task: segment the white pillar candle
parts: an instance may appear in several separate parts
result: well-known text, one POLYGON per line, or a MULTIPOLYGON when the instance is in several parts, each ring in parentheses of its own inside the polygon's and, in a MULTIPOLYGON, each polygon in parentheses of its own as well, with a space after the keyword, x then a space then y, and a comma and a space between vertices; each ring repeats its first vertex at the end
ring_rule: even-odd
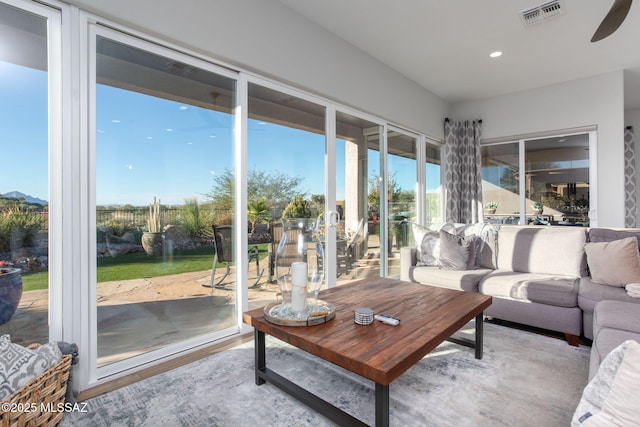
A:
POLYGON ((307 268, 307 262, 293 262, 291 265, 292 303, 292 310, 299 312, 304 310, 306 301, 307 268))

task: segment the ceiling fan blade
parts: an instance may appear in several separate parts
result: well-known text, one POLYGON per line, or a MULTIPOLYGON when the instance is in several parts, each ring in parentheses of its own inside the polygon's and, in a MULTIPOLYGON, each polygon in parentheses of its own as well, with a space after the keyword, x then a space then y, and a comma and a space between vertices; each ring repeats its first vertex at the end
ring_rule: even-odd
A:
POLYGON ((617 30, 626 17, 631 6, 632 0, 615 0, 615 1, 610 10, 592 37, 591 42, 596 42, 605 38, 617 30))

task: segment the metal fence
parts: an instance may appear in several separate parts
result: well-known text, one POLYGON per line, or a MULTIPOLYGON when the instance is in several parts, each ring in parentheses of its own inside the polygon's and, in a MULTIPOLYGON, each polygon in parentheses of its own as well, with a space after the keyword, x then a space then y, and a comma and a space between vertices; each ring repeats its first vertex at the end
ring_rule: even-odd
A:
MULTIPOLYGON (((96 225, 101 226, 108 226, 115 223, 121 224, 133 228, 146 228, 149 215, 148 208, 138 208, 124 209, 121 208, 117 209, 100 209, 96 211, 96 225)), ((169 207, 161 207, 160 209, 163 219, 163 224, 175 224, 179 223, 182 209, 169 207)), ((224 215, 228 215, 232 212, 229 210, 214 210, 213 213, 214 218, 218 218, 224 215)))

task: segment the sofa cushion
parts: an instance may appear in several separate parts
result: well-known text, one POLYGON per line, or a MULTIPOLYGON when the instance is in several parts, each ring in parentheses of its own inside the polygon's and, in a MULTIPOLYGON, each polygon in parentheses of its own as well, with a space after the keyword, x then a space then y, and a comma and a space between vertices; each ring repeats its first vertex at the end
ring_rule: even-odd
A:
POLYGON ((590 228, 588 234, 588 240, 591 242, 609 242, 625 238, 632 237, 636 238, 639 251, 640 249, 640 232, 633 232, 625 230, 615 230, 603 228, 590 228))
POLYGON ((442 268, 448 270, 468 270, 476 268, 475 246, 476 242, 475 236, 462 236, 455 234, 451 234, 441 229, 439 233, 440 242, 439 265, 442 268))
POLYGON ((596 307, 594 319, 594 332, 597 334, 600 329, 607 328, 617 329, 640 334, 640 305, 627 303, 618 301, 601 301, 596 307))
POLYGON ((579 305, 582 310, 588 312, 593 312, 595 306, 598 302, 606 300, 619 301, 640 304, 640 298, 635 298, 628 296, 626 291, 622 288, 600 285, 602 284, 595 283, 588 277, 584 277, 580 279, 578 301, 579 305))
POLYGON ((593 281, 604 285, 622 287, 629 283, 640 282, 640 254, 637 248, 637 240, 633 237, 630 237, 608 242, 591 242, 584 245, 591 277, 593 281))
POLYGON ((422 266, 420 267, 411 267, 409 274, 410 280, 417 282, 446 288, 471 292, 478 292, 478 284, 480 280, 492 271, 488 269, 464 270, 445 270, 438 267, 432 267, 422 266))
POLYGON ((582 277, 587 275, 587 268, 584 250, 587 234, 586 228, 579 227, 502 226, 498 235, 498 269, 532 273, 536 273, 566 276, 582 277))
POLYGON ((509 270, 495 270, 482 279, 479 285, 479 292, 486 295, 528 302, 534 302, 548 305, 564 307, 577 307, 578 286, 579 279, 569 276, 559 276, 548 274, 514 272, 509 270))

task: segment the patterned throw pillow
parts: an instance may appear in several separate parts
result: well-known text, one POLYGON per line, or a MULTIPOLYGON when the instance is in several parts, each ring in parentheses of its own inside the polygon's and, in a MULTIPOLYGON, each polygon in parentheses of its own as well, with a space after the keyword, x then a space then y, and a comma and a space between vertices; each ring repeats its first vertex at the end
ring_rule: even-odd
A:
POLYGON ((438 232, 429 229, 416 224, 412 224, 412 230, 414 238, 417 243, 417 266, 438 266, 439 264, 440 241, 438 232))
POLYGON ((5 334, 0 337, 0 400, 1 400, 23 387, 30 381, 57 363, 63 357, 56 343, 48 343, 43 345, 36 349, 29 349, 17 344, 12 343, 9 335, 5 334))

